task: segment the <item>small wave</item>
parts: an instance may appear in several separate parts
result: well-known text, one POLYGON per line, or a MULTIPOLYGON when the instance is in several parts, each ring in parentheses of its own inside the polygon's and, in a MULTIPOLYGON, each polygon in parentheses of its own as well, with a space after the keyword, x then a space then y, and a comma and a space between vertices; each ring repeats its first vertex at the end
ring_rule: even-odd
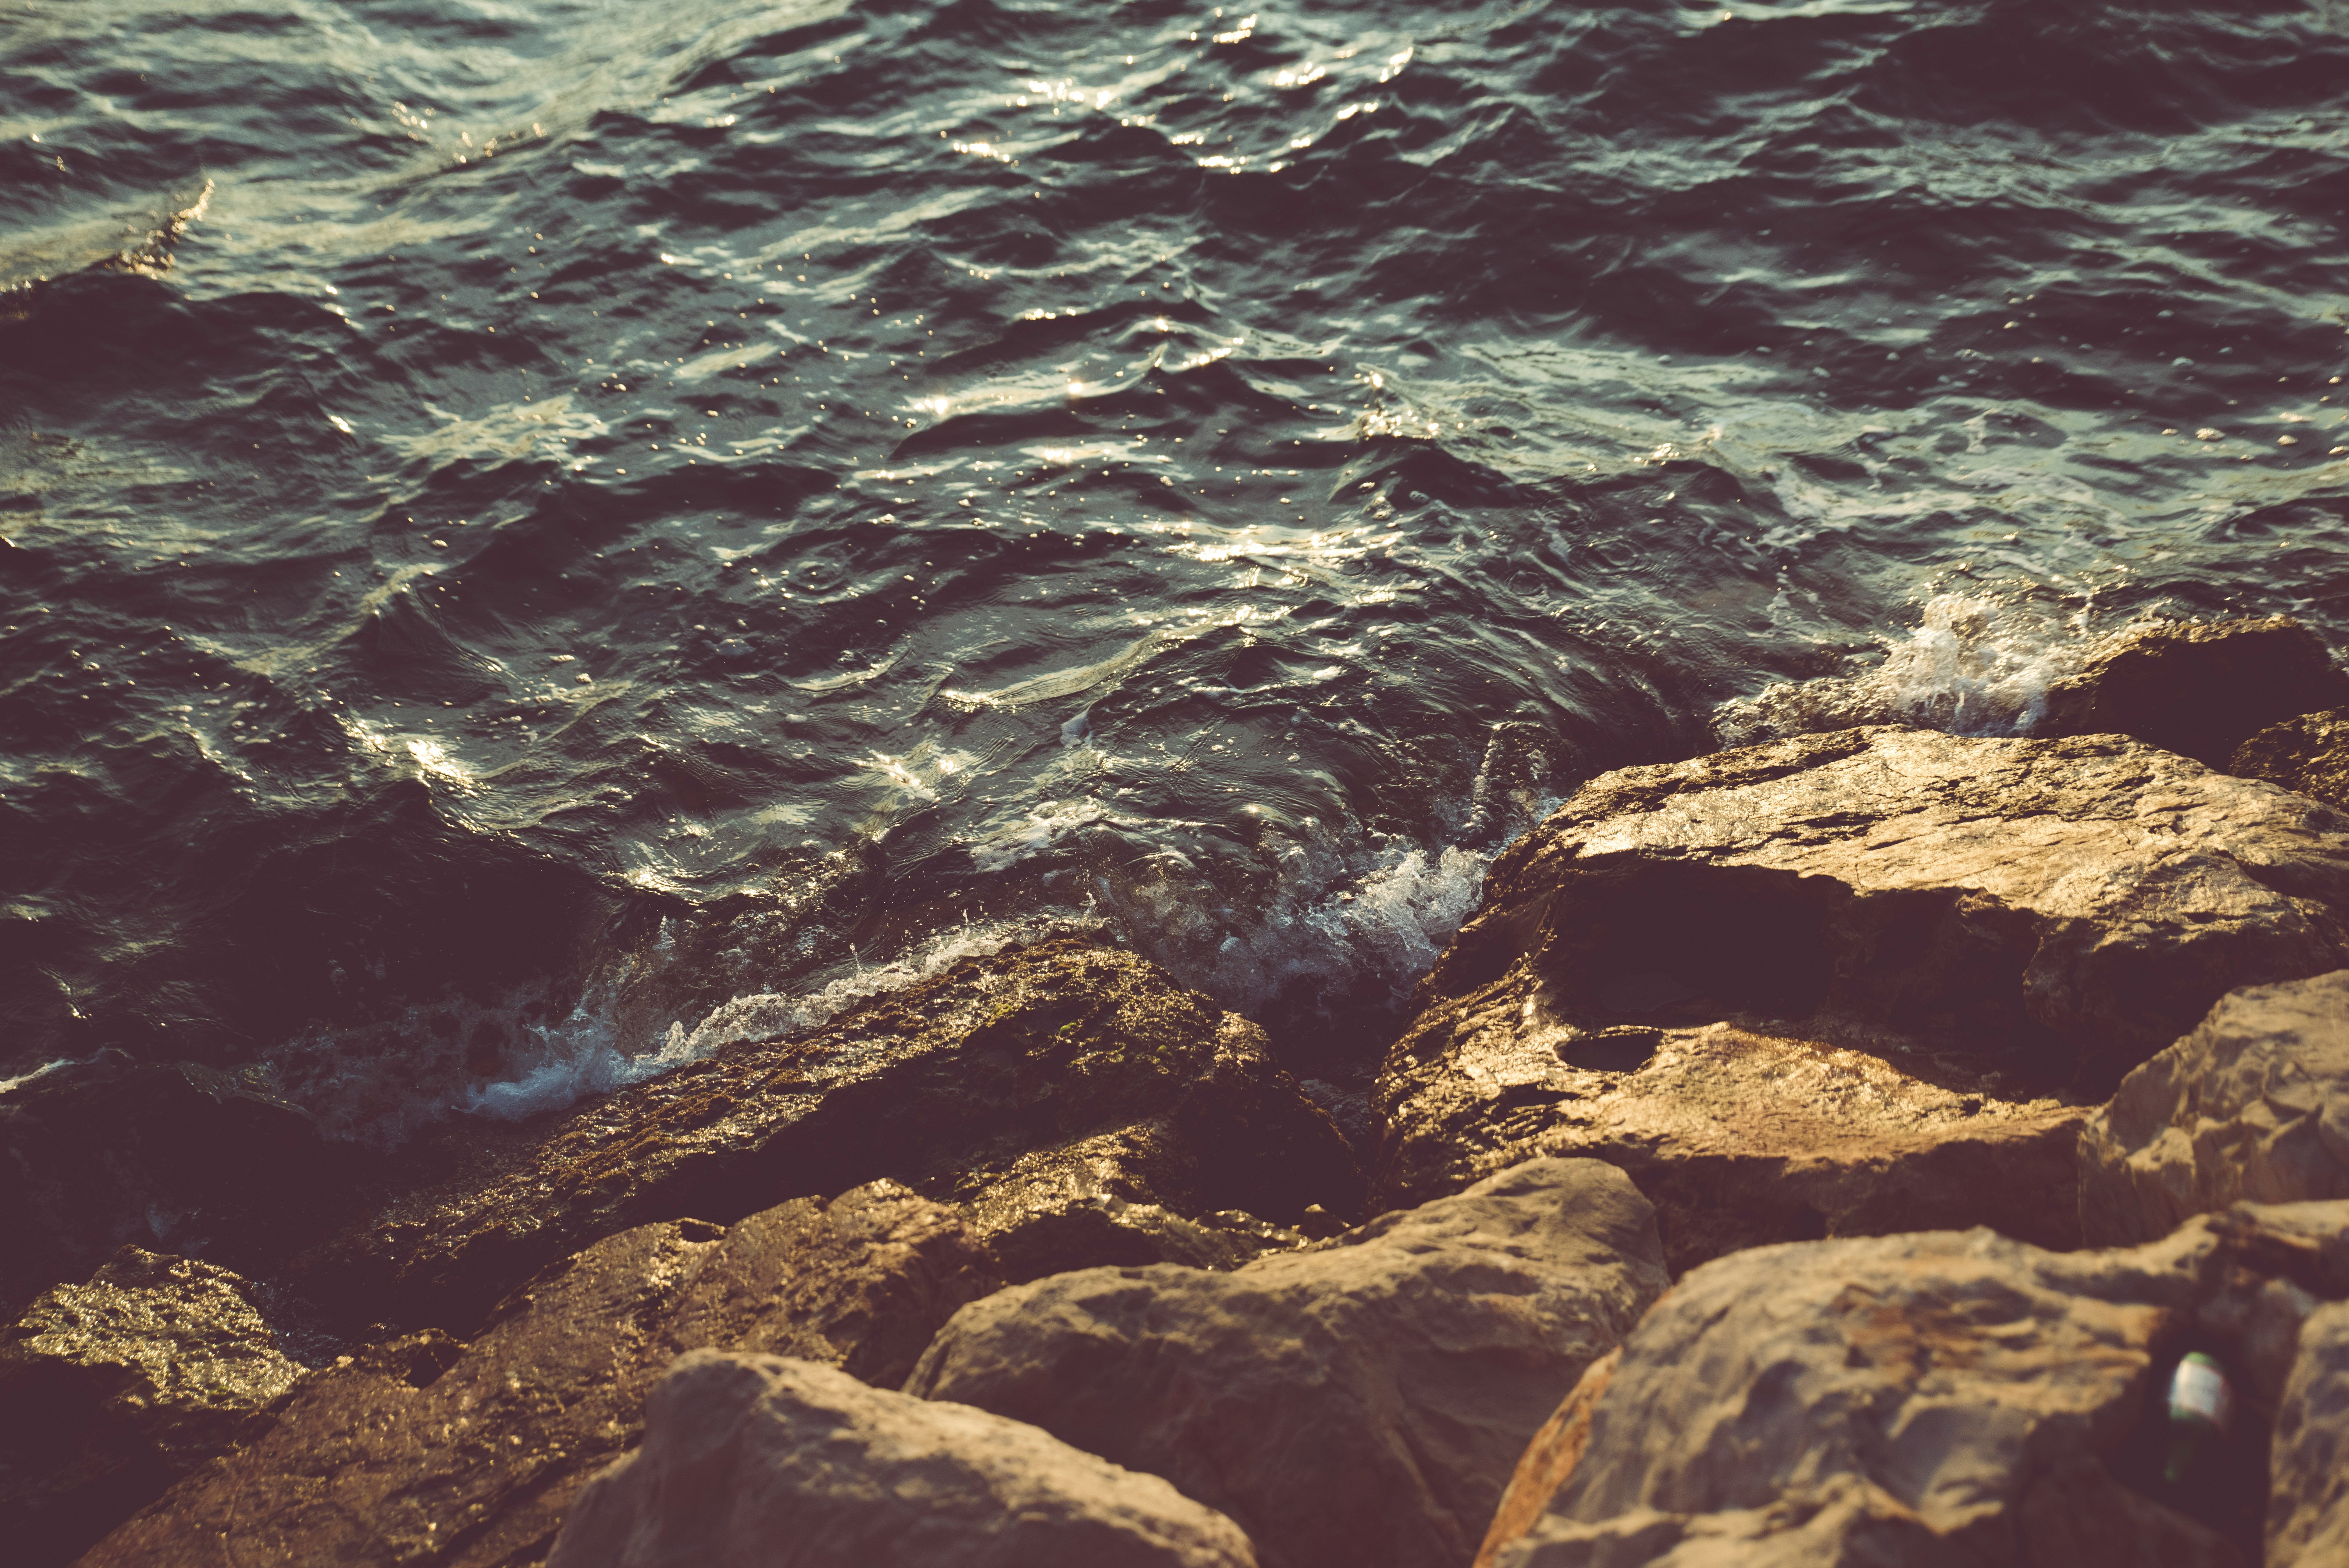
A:
POLYGON ((1886 637, 1883 661, 1857 675, 1769 686, 1755 696, 1725 701, 1714 710, 1713 726, 1723 745, 1738 746, 1791 735, 1872 724, 1902 723, 1963 735, 2012 735, 2028 733, 2043 717, 2049 686, 2075 669, 2095 640, 2079 615, 2063 618, 1963 593, 1942 593, 1927 602, 1920 623, 1904 637, 1886 637))
POLYGON ((803 994, 758 993, 737 996, 711 1010, 690 1032, 675 1023, 647 1076, 701 1057, 731 1043, 773 1037, 820 1024, 864 999, 936 976, 963 959, 990 955, 1006 948, 1058 936, 1102 934, 1102 923, 1087 915, 1074 914, 962 925, 933 937, 905 957, 870 966, 858 964, 854 972, 803 994))
POLYGON ((632 1054, 624 1048, 607 1009, 585 1005, 560 1026, 537 1029, 527 1063, 492 1081, 412 1095, 394 1112, 381 1112, 363 1130, 378 1139, 399 1135, 453 1112, 520 1121, 648 1079, 734 1044, 773 1037, 817 1026, 869 997, 932 979, 960 961, 1066 935, 1121 941, 1237 1011, 1253 1011, 1299 982, 1370 985, 1397 995, 1427 968, 1475 905, 1491 854, 1478 850, 1392 846, 1337 851, 1281 890, 1265 915, 1226 934, 1202 955, 1196 928, 1217 916, 1171 882, 1107 903, 999 922, 972 922, 936 934, 894 960, 864 965, 804 990, 745 993, 709 1009, 697 1023, 672 1022, 656 1049, 632 1054))

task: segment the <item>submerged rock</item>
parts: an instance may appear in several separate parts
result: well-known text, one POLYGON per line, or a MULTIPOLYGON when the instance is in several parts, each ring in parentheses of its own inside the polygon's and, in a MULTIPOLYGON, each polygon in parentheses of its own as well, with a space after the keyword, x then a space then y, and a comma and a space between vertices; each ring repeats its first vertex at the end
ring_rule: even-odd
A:
POLYGON ((2244 1201, 2273 1203, 2349 1197, 2349 969, 2302 981, 2245 988, 2222 998, 2194 1030, 2125 1077, 2112 1100, 2088 1121, 2080 1146, 2080 1204, 2085 1235, 2096 1245, 2140 1242, 2166 1234, 2187 1218, 2244 1201))
POLYGON ((958 1404, 932 1402, 868 1387, 826 1367, 785 1358, 700 1351, 681 1358, 651 1395, 645 1445, 598 1476, 579 1500, 554 1548, 549 1568, 654 1568, 667 1564, 723 1563, 740 1568, 1025 1568, 1064 1563, 1097 1568, 1256 1568, 1256 1559, 1237 1525, 1165 1483, 1070 1447, 1034 1427, 958 1404))
POLYGON ((542 1274, 504 1302, 469 1346, 432 1330, 403 1336, 312 1377, 265 1435, 192 1476, 99 1543, 85 1561, 98 1565, 228 1564, 237 1561, 491 1566, 542 1561, 574 1495, 595 1470, 636 1442, 647 1393, 677 1354, 699 1347, 781 1352, 885 1384, 903 1380, 921 1348, 955 1309, 999 1284, 985 1250, 958 1214, 886 1182, 832 1201, 801 1200, 748 1218, 728 1230, 696 1222, 640 1226, 605 1239, 542 1274))
POLYGON ((238 1076, 196 1063, 142 1064, 110 1057, 47 1073, 0 1097, 0 1312, 14 1311, 53 1283, 82 1277, 125 1243, 204 1253, 230 1266, 259 1273, 288 1231, 326 1224, 343 1212, 365 1155, 325 1138, 309 1113, 238 1076))
POLYGON ((2282 615, 2217 622, 2164 622, 2127 629, 2095 646, 2079 670, 2049 686, 2040 733, 2050 737, 2116 732, 2219 769, 2251 734, 2281 720, 2349 701, 2349 684, 2319 638, 2296 620, 2282 615))
POLYGON ((2073 1239, 2070 1147, 2083 1106, 2192 1024, 2229 988, 2317 974, 2349 962, 2349 820, 2288 794, 2117 738, 2010 741, 1880 727, 1799 738, 1596 779, 1495 862, 1480 905, 1416 993, 1414 1018, 1389 1053, 1376 1087, 1384 1130, 1374 1169, 1373 1207, 1414 1203, 1534 1153, 1592 1154, 1630 1169, 1653 1200, 1676 1267, 1736 1246, 1787 1239, 1986 1222, 2053 1244, 2073 1239))
POLYGON ((941 1332, 905 1386, 907 1393, 968 1403, 1039 1426, 1077 1447, 1160 1477, 1240 1522, 1268 1568, 1392 1568, 1466 1561, 1526 1439, 1592 1359, 1609 1351, 1666 1284, 1650 1208, 1618 1171, 1590 1161, 1536 1161, 1419 1210, 1389 1214, 1319 1247, 1215 1273, 1176 1266, 1087 1269, 1008 1289, 962 1309, 941 1332))
POLYGON ((833 1192, 883 1176, 974 1207, 1000 1253, 1033 1273, 1095 1261, 1081 1243, 1089 1232, 1121 1248, 1150 1245, 1151 1225, 1118 1222, 1117 1205, 1147 1205, 1189 1219, 1234 1209, 1280 1222, 1315 1202, 1358 1212, 1362 1178, 1338 1128, 1268 1057, 1261 1031, 1221 1011, 1145 960, 1111 949, 1058 941, 957 965, 936 979, 873 999, 825 1024, 777 1040, 744 1043, 563 1115, 495 1173, 416 1195, 300 1264, 306 1289, 353 1315, 464 1325, 535 1268, 629 1224, 689 1217, 725 1222, 797 1195, 833 1192), (1030 1205, 991 1201, 1015 1186, 1044 1194, 1030 1205))
POLYGON ((2330 711, 2306 713, 2261 730, 2237 747, 2225 765, 2229 773, 2268 781, 2343 810, 2349 810, 2349 708, 2335 708, 2330 711))
POLYGON ((300 1378, 304 1370, 281 1352, 240 1276, 207 1264, 130 1248, 97 1271, 87 1284, 52 1288, 0 1333, 0 1532, 9 1561, 29 1567, 67 1562, 110 1527, 195 1466, 269 1424, 273 1407, 300 1378))
MULTIPOLYGON (((2257 1425, 2282 1395, 2293 1336, 2318 1291, 2348 1292, 2349 1202, 2234 1210, 2140 1249, 2056 1254, 1978 1231, 1792 1244, 1744 1252, 1692 1271, 1639 1326, 1598 1394, 1562 1415, 1581 1432, 1548 1432, 1520 1478, 1549 1491, 1547 1511, 1526 1531, 1490 1541, 1485 1561, 1505 1568, 1686 1568, 1720 1562, 1837 1565, 2233 1564, 2256 1559, 2266 1508, 2257 1425), (2165 1486, 2158 1384, 2182 1351, 2213 1351, 2240 1384, 2244 1420, 2215 1466, 2188 1488, 2165 1486), (1560 1480, 1557 1451, 1580 1449, 1560 1480)), ((2294 1496, 2333 1498, 2339 1490, 2308 1469, 2294 1496)))

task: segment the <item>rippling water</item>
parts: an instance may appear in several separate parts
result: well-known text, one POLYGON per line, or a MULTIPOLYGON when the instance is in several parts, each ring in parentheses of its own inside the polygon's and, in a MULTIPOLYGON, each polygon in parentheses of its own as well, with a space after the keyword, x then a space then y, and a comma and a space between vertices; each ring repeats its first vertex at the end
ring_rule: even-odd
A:
POLYGON ((1341 1105, 1386 1002, 1466 913, 1489 851, 1590 771, 1803 726, 1879 717, 2011 729, 2085 637, 2140 614, 2290 610, 2338 641, 2349 618, 2343 431, 2349 5, 1857 1, 1713 5, 746 4, 744 0, 0 0, 0 1081, 110 1053, 240 1064, 347 1130, 380 1139, 450 1109, 523 1115, 1017 936, 1073 926, 1123 939, 1261 1017, 1341 1105))

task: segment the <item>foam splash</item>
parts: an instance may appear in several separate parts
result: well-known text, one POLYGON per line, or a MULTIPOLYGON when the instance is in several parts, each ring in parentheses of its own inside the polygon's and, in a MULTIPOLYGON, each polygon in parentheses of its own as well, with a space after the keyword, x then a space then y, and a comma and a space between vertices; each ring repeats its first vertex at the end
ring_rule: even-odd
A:
POLYGON ((1298 981, 1371 982, 1399 995, 1427 969, 1475 906, 1491 856, 1454 845, 1432 852, 1424 848, 1392 845, 1357 852, 1330 872, 1289 885, 1260 921, 1226 934, 1203 965, 1182 952, 1151 952, 1155 944, 1145 937, 1135 945, 1221 1002, 1242 1012, 1253 1011, 1298 981))
POLYGON ((58 1057, 16 1076, 0 1078, 0 1095, 5 1095, 67 1067, 83 1065, 72 1058, 58 1057))
POLYGON ((1964 593, 1942 593, 1926 603, 1920 623, 1904 637, 1886 638, 1883 662, 1856 676, 1773 685, 1753 696, 1722 703, 1714 712, 1715 731, 1723 746, 1737 746, 1796 734, 1883 723, 1909 724, 1961 735, 2027 734, 2044 716, 2048 687, 2077 666, 2091 641, 2080 616, 2056 618, 2029 607, 2010 606, 1964 593))
POLYGON ((543 1059, 515 1078, 470 1086, 451 1108, 503 1120, 522 1120, 559 1109, 592 1095, 610 1092, 662 1074, 694 1058, 695 1054, 685 1049, 675 1027, 657 1051, 631 1056, 620 1051, 606 1023, 583 1015, 575 1015, 569 1028, 546 1032, 543 1059))

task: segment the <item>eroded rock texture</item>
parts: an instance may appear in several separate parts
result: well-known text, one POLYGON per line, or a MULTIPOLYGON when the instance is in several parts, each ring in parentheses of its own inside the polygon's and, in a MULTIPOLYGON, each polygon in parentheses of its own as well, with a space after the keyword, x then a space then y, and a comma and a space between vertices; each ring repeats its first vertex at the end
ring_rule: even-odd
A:
POLYGON ((470 1346, 433 1330, 406 1336, 311 1377, 264 1436, 191 1476, 101 1542, 85 1561, 98 1565, 218 1565, 261 1561, 348 1564, 518 1565, 543 1562, 572 1498, 593 1472, 637 1441, 647 1392, 678 1353, 706 1347, 782 1353, 886 1385, 901 1381, 933 1333, 957 1308, 999 1284, 986 1250, 960 1215, 887 1182, 824 1202, 802 1199, 747 1218, 728 1230, 695 1221, 639 1226, 605 1239, 538 1276, 503 1303, 470 1346))
POLYGON ((1268 1057, 1261 1030, 1217 1009, 1144 960, 1113 950, 1061 941, 958 965, 936 979, 874 998, 820 1026, 777 1040, 746 1043, 561 1116, 495 1175, 419 1193, 303 1263, 300 1278, 357 1322, 385 1316, 463 1327, 532 1271, 627 1225, 691 1217, 725 1222, 794 1196, 834 1192, 882 1176, 902 1180, 937 1198, 970 1203, 986 1238, 1015 1273, 1040 1274, 1108 1258, 1248 1254, 1268 1243, 1260 1221, 1292 1221, 1310 1203, 1358 1212, 1361 1177, 1338 1129, 1268 1057))
POLYGON ((274 1405, 302 1377, 302 1368, 282 1353, 239 1276, 211 1264, 130 1247, 98 1270, 85 1284, 55 1286, 0 1333, 0 1534, 9 1561, 31 1567, 68 1561, 117 1521, 204 1460, 268 1424, 274 1405))
POLYGON ((2291 616, 2273 616, 2216 622, 2165 622, 2127 629, 2094 648, 2080 670, 2049 687, 2040 733, 2054 736, 2116 732, 2220 769, 2245 739, 2270 724, 2349 701, 2349 686, 2320 638, 2291 616))
POLYGON ((2333 1303, 2315 1310, 2300 1330, 2297 1358, 2281 1401, 2271 1453, 2271 1501, 2266 1522, 2266 1568, 2320 1568, 2349 1562, 2349 1304, 2333 1303))
MULTIPOLYGON (((2294 1342, 2320 1295, 2349 1293, 2349 1203, 2237 1208, 2140 1249, 2055 1254, 1977 1230, 1778 1246, 1737 1253, 1690 1273, 1630 1336, 1602 1390, 1567 1417, 1588 1429, 1557 1434, 1527 1460, 1530 1484, 1560 1449, 1582 1449, 1530 1530, 1488 1544, 1497 1568, 1691 1568, 1712 1563, 1997 1568, 2047 1564, 2231 1564, 2256 1560, 2268 1503, 2259 1434, 2310 1367, 2294 1342), (2240 1438, 2191 1489, 2162 1484, 2158 1381, 2187 1348, 2213 1350, 2236 1377, 2243 1406, 2240 1438)), ((2313 1520, 2338 1500, 2318 1446, 2302 1466, 2279 1518, 2313 1520)))
POLYGON ((2087 1098, 2174 1039, 2234 985, 2314 975, 2349 962, 2349 820, 2311 801, 2118 738, 2008 741, 1878 727, 1800 738, 1597 779, 1495 861, 1480 906, 1417 992, 1414 1019, 1389 1054, 1376 1088, 1385 1130, 1373 1172, 1373 1209, 1418 1202, 1534 1153, 1591 1154, 1622 1165, 1655 1201, 1675 1267, 1764 1241, 1984 1222, 2053 1244, 2075 1238, 2071 1150, 2087 1098))
POLYGON ((2349 810, 2349 708, 2335 708, 2329 711, 2306 713, 2262 729, 2238 746, 2225 765, 2227 772, 2261 779, 2314 799, 2339 810, 2349 810))
POLYGON ((1260 1259, 1229 1274, 1173 1266, 1082 1270, 1010 1288, 965 1308, 942 1331, 906 1385, 907 1393, 968 1403, 1033 1425, 1125 1467, 1157 1474, 1243 1525, 1268 1568, 1403 1568, 1467 1561, 1528 1438, 1592 1359, 1609 1351, 1666 1284, 1650 1208, 1618 1171, 1594 1161, 1536 1161, 1419 1210, 1389 1214, 1315 1250, 1260 1259))
POLYGON ((552 1555, 553 1568, 654 1568, 719 1562, 738 1568, 1022 1568, 1064 1563, 1102 1568, 1256 1568, 1256 1559, 1238 1526, 1165 1483, 1070 1447, 1036 1428, 963 1405, 926 1401, 869 1387, 823 1366, 789 1359, 702 1351, 682 1357, 652 1393, 644 1446, 598 1477, 580 1498, 552 1555))
POLYGON ((2166 1234, 2189 1217, 2245 1201, 2272 1203, 2349 1197, 2349 970, 2310 979, 2242 989, 2224 997, 2195 1029, 2130 1073, 2086 1127, 2080 1147, 2082 1225, 2088 1240, 2099 1245, 2144 1241, 2166 1234))

